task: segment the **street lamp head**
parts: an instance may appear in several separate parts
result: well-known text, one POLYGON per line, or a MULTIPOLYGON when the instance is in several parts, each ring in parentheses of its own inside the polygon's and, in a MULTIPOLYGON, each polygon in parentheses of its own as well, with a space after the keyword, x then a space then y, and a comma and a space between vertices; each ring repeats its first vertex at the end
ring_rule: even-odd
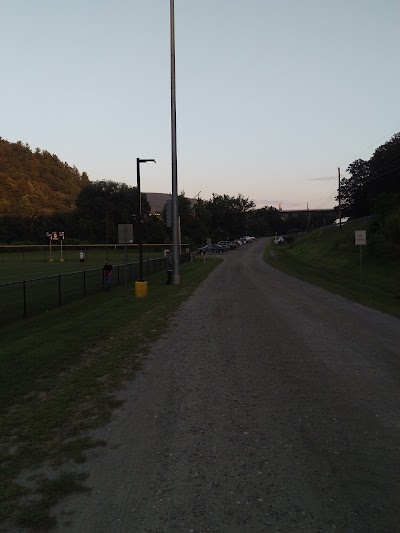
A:
POLYGON ((141 163, 147 163, 149 162, 156 163, 156 160, 154 159, 142 159, 138 158, 138 162, 141 163))

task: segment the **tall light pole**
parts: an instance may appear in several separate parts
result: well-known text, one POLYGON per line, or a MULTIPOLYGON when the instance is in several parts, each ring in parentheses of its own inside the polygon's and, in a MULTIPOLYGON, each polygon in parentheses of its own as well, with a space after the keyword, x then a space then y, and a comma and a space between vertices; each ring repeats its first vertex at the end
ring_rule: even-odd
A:
POLYGON ((341 182, 340 169, 338 166, 338 194, 339 212, 339 223, 340 231, 342 228, 342 223, 341 198, 341 182))
POLYGON ((175 70, 175 32, 174 9, 174 0, 170 0, 170 44, 171 66, 171 140, 172 162, 172 232, 174 269, 173 274, 173 281, 174 285, 180 285, 179 264, 179 225, 178 204, 177 181, 177 154, 176 131, 176 93, 175 70))
POLYGON ((139 281, 143 283, 143 250, 142 246, 143 242, 143 231, 142 202, 141 195, 140 172, 140 164, 149 162, 156 163, 155 159, 143 159, 137 158, 137 182, 138 204, 138 212, 139 234, 139 281))

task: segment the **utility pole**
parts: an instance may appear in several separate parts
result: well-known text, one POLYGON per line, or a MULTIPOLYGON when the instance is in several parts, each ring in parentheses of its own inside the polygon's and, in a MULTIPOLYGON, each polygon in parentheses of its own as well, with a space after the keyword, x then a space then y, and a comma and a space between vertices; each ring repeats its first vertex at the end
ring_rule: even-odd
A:
POLYGON ((180 285, 179 264, 179 224, 178 203, 177 180, 177 154, 176 131, 176 93, 175 70, 175 33, 174 0, 170 0, 170 44, 171 66, 171 135, 172 169, 172 218, 173 264, 173 279, 174 285, 180 285))
POLYGON ((338 193, 339 211, 339 224, 340 230, 342 229, 342 225, 341 206, 341 184, 340 171, 340 167, 338 167, 338 193))

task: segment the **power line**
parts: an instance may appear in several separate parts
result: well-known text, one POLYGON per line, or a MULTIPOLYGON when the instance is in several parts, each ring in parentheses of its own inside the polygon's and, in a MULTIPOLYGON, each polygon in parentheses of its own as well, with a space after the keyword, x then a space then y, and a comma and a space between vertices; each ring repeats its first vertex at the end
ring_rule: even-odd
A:
MULTIPOLYGON (((359 152, 354 156, 353 161, 356 160, 357 157, 376 145, 381 141, 386 138, 386 137, 391 136, 400 130, 400 125, 393 130, 374 142, 366 148, 359 152)), ((346 169, 351 163, 347 164, 344 161, 338 166, 343 167, 346 165, 346 169)))
MULTIPOLYGON (((398 158, 393 161, 389 162, 388 162, 377 169, 373 169, 372 172, 372 176, 368 178, 363 182, 364 184, 370 182, 370 181, 374 181, 384 176, 393 172, 395 172, 400 169, 400 158, 398 158)), ((346 178, 346 180, 352 179, 350 178, 346 178)))
POLYGON ((386 171, 375 176, 370 178, 363 183, 367 183, 371 181, 374 181, 382 177, 398 170, 400 170, 400 165, 396 167, 388 169, 386 171))
MULTIPOLYGON (((393 160, 385 163, 373 170, 374 176, 369 179, 364 181, 363 184, 373 181, 400 169, 400 166, 396 166, 400 161, 400 157, 393 160)), ((355 156, 353 162, 360 155, 371 148, 376 145, 385 138, 394 134, 399 131, 400 127, 398 127, 385 135, 360 152, 355 156)), ((335 198, 337 194, 337 189, 335 185, 335 192, 327 197, 319 204, 317 208, 320 209, 324 208, 327 205, 335 198)), ((342 177, 341 181, 351 179, 342 177)), ((351 163, 346 166, 347 169, 351 163)), ((344 166, 344 162, 340 166, 344 166)))
POLYGON ((317 208, 322 209, 333 200, 334 200, 337 193, 336 190, 332 195, 323 202, 323 203, 317 208))
POLYGON ((328 195, 326 195, 326 192, 321 196, 319 198, 315 203, 317 204, 317 208, 321 208, 331 201, 334 196, 336 195, 337 191, 337 190, 336 186, 331 186, 328 195))
MULTIPOLYGON (((376 168, 372 168, 372 169, 374 172, 385 171, 389 168, 390 168, 400 163, 400 157, 398 157, 392 160, 388 161, 387 161, 382 164, 377 166, 376 168)), ((365 162, 368 164, 369 166, 369 162, 365 162)))
POLYGON ((400 157, 398 157, 390 161, 388 161, 382 164, 382 165, 372 169, 374 172, 385 171, 394 166, 395 166, 400 163, 400 157))

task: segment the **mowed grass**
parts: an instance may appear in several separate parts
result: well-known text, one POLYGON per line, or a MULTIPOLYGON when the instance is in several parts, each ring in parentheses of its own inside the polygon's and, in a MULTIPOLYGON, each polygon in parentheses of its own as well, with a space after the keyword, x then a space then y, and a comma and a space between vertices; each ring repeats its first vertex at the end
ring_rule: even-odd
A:
POLYGON ((371 230, 371 223, 363 222, 337 228, 328 228, 324 230, 319 229, 298 238, 290 245, 277 246, 272 243, 265 251, 265 260, 273 266, 291 275, 320 286, 347 298, 396 316, 400 318, 400 247, 385 241, 381 238, 374 236, 371 230), (367 245, 362 247, 362 269, 360 278, 360 248, 354 244, 354 232, 359 229, 367 229, 367 245), (271 256, 271 252, 275 253, 275 258, 271 256))
POLYGON ((115 392, 130 382, 142 365, 149 348, 149 343, 159 337, 167 328, 167 320, 180 304, 190 296, 199 284, 220 262, 217 258, 205 261, 196 261, 181 265, 181 286, 166 286, 164 272, 148 277, 149 291, 147 298, 141 300, 134 298, 133 283, 127 298, 122 287, 110 293, 100 293, 77 302, 36 317, 1 328, 0 369, 0 459, 2 466, 0 474, 0 520, 8 527, 31 527, 41 531, 54 525, 50 510, 53 505, 67 493, 84 490, 86 452, 93 447, 106 446, 106 442, 93 440, 87 432, 109 421, 113 410, 121 404, 115 392))
MULTIPOLYGON (((125 264, 125 253, 123 249, 110 247, 108 251, 96 249, 88 249, 86 256, 86 261, 82 264, 79 260, 79 250, 68 250, 64 255, 65 261, 60 263, 60 253, 58 249, 53 255, 54 262, 48 262, 48 251, 40 251, 14 252, 13 251, 3 252, 0 257, 0 284, 53 276, 66 273, 98 268, 102 267, 106 258, 113 264, 125 264)), ((163 250, 144 247, 143 254, 143 261, 156 258, 163 257, 163 250)), ((128 262, 135 262, 139 261, 139 254, 137 248, 130 248, 128 251, 128 262)))

